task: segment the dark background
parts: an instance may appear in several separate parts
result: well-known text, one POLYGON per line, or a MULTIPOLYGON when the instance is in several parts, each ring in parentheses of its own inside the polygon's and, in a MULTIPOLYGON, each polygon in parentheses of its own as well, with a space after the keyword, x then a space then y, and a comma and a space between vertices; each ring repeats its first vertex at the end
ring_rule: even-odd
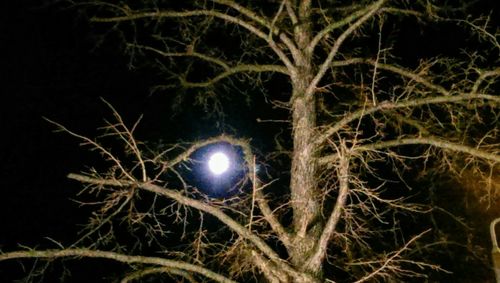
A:
MULTIPOLYGON (((105 117, 111 116, 100 98, 106 99, 132 124, 141 114, 145 114, 139 134, 142 138, 172 141, 178 138, 187 139, 218 134, 211 120, 198 120, 192 112, 177 113, 169 106, 172 97, 157 95, 150 95, 149 90, 157 77, 146 71, 130 70, 127 66, 128 59, 113 42, 107 41, 97 48, 89 24, 73 10, 64 10, 31 1, 0 1, 0 206, 0 249, 4 251, 14 250, 20 244, 32 247, 55 247, 45 236, 66 243, 73 241, 81 223, 86 223, 86 213, 69 199, 75 197, 81 185, 66 179, 67 173, 83 171, 86 165, 99 164, 99 157, 79 147, 79 141, 63 133, 54 133, 55 127, 47 122, 43 117, 56 121, 81 134, 93 136, 105 117)), ((453 54, 458 51, 461 41, 452 31, 445 37, 438 31, 428 33, 424 41, 416 30, 406 34, 402 44, 406 45, 407 54, 418 54, 408 60, 449 52, 453 54), (426 40, 433 43, 425 45, 426 40)), ((242 128, 241 136, 254 136, 258 141, 260 132, 268 130, 246 120, 252 115, 243 107, 233 107, 239 112, 232 125, 242 128)), ((0 282, 10 282, 9 268, 19 268, 18 264, 0 263, 0 282)), ((483 11, 491 9, 496 1, 484 1, 483 11)), ((96 276, 100 274, 98 270, 93 270, 96 276)))
MULTIPOLYGON (((161 143, 188 141, 220 134, 220 122, 216 117, 206 118, 201 108, 185 109, 173 107, 174 97, 167 94, 151 95, 150 89, 158 80, 158 75, 147 70, 130 69, 128 65, 129 59, 121 50, 112 37, 100 44, 87 20, 73 9, 63 9, 59 6, 46 5, 40 1, 0 1, 0 65, 2 69, 0 76, 0 191, 0 251, 10 251, 23 246, 43 248, 57 248, 50 238, 66 245, 76 241, 78 232, 87 221, 90 210, 73 202, 82 185, 66 178, 67 173, 84 171, 90 167, 103 165, 100 156, 79 145, 79 140, 65 133, 55 132, 56 128, 44 118, 61 123, 69 129, 83 135, 94 137, 98 134, 97 128, 104 125, 103 119, 110 119, 112 115, 101 99, 108 101, 124 118, 127 125, 132 125, 140 115, 144 115, 137 134, 140 139, 161 143)), ((114 273, 121 270, 119 264, 114 265, 108 261, 90 260, 83 266, 73 262, 53 263, 45 277, 46 282, 62 281, 75 282, 108 282, 114 273), (76 276, 59 278, 65 272, 66 267, 76 276)), ((243 102, 233 101, 234 107, 226 108, 229 116, 234 115, 231 123, 241 128, 241 136, 255 136, 256 131, 267 131, 266 126, 258 127, 248 108, 242 106, 243 102)), ((0 282, 10 282, 15 279, 21 279, 29 273, 34 261, 27 260, 25 266, 11 261, 0 263, 0 282)))
POLYGON ((129 72, 121 61, 120 53, 105 47, 94 53, 90 53, 93 47, 87 26, 77 19, 77 14, 71 11, 39 6, 32 2, 2 1, 1 32, 2 51, 0 57, 2 69, 1 84, 0 127, 2 133, 0 158, 2 167, 0 181, 2 196, 0 202, 2 230, 0 243, 11 248, 17 243, 33 244, 44 237, 66 238, 65 231, 72 231, 74 220, 79 217, 78 208, 67 199, 76 192, 78 185, 68 181, 65 177, 67 173, 81 170, 85 164, 91 163, 95 157, 79 148, 79 141, 64 134, 53 134, 54 126, 45 121, 43 117, 59 122, 80 133, 93 135, 95 128, 101 125, 105 110, 98 97, 103 97, 117 104, 117 108, 141 113, 147 100, 140 98, 146 88, 143 79, 133 72, 129 72))
MULTIPOLYGON (((55 247, 45 236, 67 244, 75 240, 80 224, 86 223, 87 211, 72 201, 81 186, 75 182, 69 181, 66 177, 67 173, 85 170, 87 165, 99 165, 99 157, 78 146, 80 141, 63 133, 54 133, 55 127, 47 122, 43 117, 56 121, 79 133, 91 136, 96 134, 96 128, 103 125, 103 119, 110 116, 100 98, 106 99, 116 107, 129 123, 133 122, 152 105, 161 105, 158 100, 148 95, 149 84, 145 75, 128 70, 126 60, 115 47, 106 45, 96 48, 88 24, 73 10, 62 10, 52 6, 47 7, 35 1, 1 1, 0 6, 0 156, 0 249, 4 251, 15 250, 20 244, 32 247, 55 247)), ((0 268, 0 282, 10 282, 14 279, 22 279, 30 270, 32 262, 28 261, 24 271, 18 263, 5 262, 0 268)), ((102 278, 107 272, 99 269, 99 262, 90 263, 92 269, 86 270, 84 282, 89 278, 102 278)), ((61 266, 56 264, 52 274, 63 274, 61 266)), ((154 121, 158 125, 162 123, 149 114, 147 122, 154 121)), ((61 278, 48 276, 48 282, 58 282, 61 278)), ((74 282, 79 280, 74 277, 65 281, 74 282)), ((72 266, 77 271, 80 266, 72 266)), ((145 132, 149 126, 144 125, 145 132)))

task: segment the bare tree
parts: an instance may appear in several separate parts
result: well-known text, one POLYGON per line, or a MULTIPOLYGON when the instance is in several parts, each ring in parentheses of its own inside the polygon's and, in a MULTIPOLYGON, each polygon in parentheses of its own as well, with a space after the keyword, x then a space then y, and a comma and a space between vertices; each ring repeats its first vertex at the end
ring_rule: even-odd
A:
POLYGON ((284 197, 277 197, 277 182, 260 180, 255 166, 266 159, 254 154, 250 141, 224 135, 196 142, 153 148, 137 140, 134 135, 138 122, 128 127, 116 110, 109 105, 115 117, 103 129, 103 135, 95 139, 82 136, 54 122, 58 128, 78 138, 108 161, 109 168, 67 176, 85 185, 84 190, 96 194, 99 201, 87 229, 73 245, 50 250, 26 250, 1 253, 0 259, 83 257, 104 258, 128 264, 132 270, 120 280, 127 282, 155 274, 192 282, 208 279, 220 282, 264 279, 270 282, 388 281, 428 275, 429 270, 441 270, 438 264, 421 255, 433 246, 428 227, 405 229, 399 224, 409 215, 431 213, 436 207, 411 201, 409 172, 417 170, 459 175, 466 171, 477 171, 488 185, 482 193, 487 202, 497 194, 495 179, 500 159, 497 130, 500 98, 495 92, 498 88, 500 45, 498 41, 498 26, 492 25, 488 16, 473 18, 462 17, 469 7, 465 4, 455 7, 424 1, 313 1, 307 0, 253 1, 208 0, 204 1, 143 1, 124 3, 92 1, 73 4, 91 14, 91 21, 120 35, 133 64, 157 67, 167 83, 154 88, 158 92, 172 92, 180 88, 191 91, 199 102, 219 111, 217 94, 235 90, 246 96, 250 86, 262 93, 274 107, 289 110, 290 148, 286 150, 287 141, 276 139, 278 152, 290 160, 289 181, 284 197), (223 142, 242 149, 245 168, 239 187, 252 189, 227 199, 212 198, 197 190, 184 175, 183 166, 192 166, 192 154, 205 146, 223 142), (397 42, 392 40, 400 23, 458 26, 481 48, 465 49, 457 58, 441 57, 418 60, 399 58, 392 53, 397 42), (119 242, 116 225, 126 225, 135 245, 126 248, 119 242), (184 229, 179 236, 186 246, 165 245, 169 230, 184 229), (289 84, 280 88, 287 94, 265 91, 274 83, 289 84), (203 223, 207 219, 217 219, 220 230, 203 223), (119 140, 120 146, 108 149, 107 139, 119 140), (148 252, 148 247, 156 247, 162 254, 148 252))

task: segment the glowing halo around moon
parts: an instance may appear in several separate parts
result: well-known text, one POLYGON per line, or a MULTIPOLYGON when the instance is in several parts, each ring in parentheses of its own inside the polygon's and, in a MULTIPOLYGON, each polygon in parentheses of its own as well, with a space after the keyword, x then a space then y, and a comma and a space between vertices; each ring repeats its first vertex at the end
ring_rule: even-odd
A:
POLYGON ((208 163, 208 166, 211 172, 215 175, 220 175, 227 171, 229 168, 230 163, 229 159, 227 155, 221 152, 216 152, 210 156, 208 163))

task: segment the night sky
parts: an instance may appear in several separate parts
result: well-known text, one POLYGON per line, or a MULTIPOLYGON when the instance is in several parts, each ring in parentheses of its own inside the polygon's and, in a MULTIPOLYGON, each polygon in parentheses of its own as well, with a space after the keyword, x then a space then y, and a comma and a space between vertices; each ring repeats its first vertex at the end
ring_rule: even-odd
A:
MULTIPOLYGON (((97 47, 89 24, 74 11, 42 6, 34 1, 4 1, 0 3, 0 124, 0 250, 10 251, 22 244, 28 246, 55 247, 45 236, 67 244, 74 240, 80 224, 85 223, 88 215, 71 200, 82 186, 65 178, 68 173, 84 171, 86 165, 99 164, 99 156, 80 148, 78 140, 63 133, 54 133, 55 128, 42 117, 58 122, 79 133, 92 136, 96 134, 96 130, 110 114, 100 99, 105 98, 123 115, 129 124, 134 122, 140 115, 145 114, 138 135, 144 140, 161 140, 168 142, 211 136, 220 133, 213 120, 196 118, 196 110, 177 112, 169 106, 172 97, 150 94, 150 87, 158 81, 158 77, 146 71, 127 68, 128 59, 112 41, 107 41, 97 47)), ((233 110, 229 109, 228 117, 233 117, 231 111, 239 112, 232 125, 245 129, 238 132, 242 136, 254 136, 256 144, 272 130, 265 125, 257 125, 249 110, 237 104, 233 110)), ((417 52, 436 54, 449 47, 452 41, 448 38, 439 38, 441 44, 417 52)), ((4 267, 15 265, 0 263, 0 283, 8 277, 4 267)), ((417 39, 411 35, 406 41, 408 48, 416 50, 417 39)), ((263 101, 256 101, 254 106, 260 108, 263 101)))
POLYGON ((126 65, 120 62, 119 52, 103 49, 91 54, 92 43, 87 33, 88 27, 75 20, 76 14, 71 11, 60 11, 53 8, 44 8, 20 1, 3 1, 1 10, 2 48, 0 63, 2 61, 0 123, 2 131, 0 159, 2 163, 0 187, 4 193, 0 199, 2 231, 0 243, 6 247, 12 248, 16 243, 31 243, 47 236, 66 237, 65 230, 74 224, 73 216, 78 217, 77 207, 68 200, 79 186, 66 180, 65 174, 83 169, 82 165, 92 161, 93 157, 79 148, 78 141, 63 134, 53 133, 54 127, 45 121, 43 117, 60 122, 72 129, 85 134, 92 134, 103 118, 104 108, 98 97, 103 97, 116 103, 118 109, 122 105, 130 110, 137 106, 137 114, 145 107, 137 101, 140 91, 144 91, 143 80, 127 70, 126 65))
MULTIPOLYGON (((1 93, 0 112, 1 145, 0 158, 1 162, 0 185, 2 192, 0 199, 0 249, 12 250, 19 244, 44 246, 44 237, 54 238, 66 243, 75 240, 76 233, 80 228, 76 225, 86 223, 84 212, 69 198, 74 198, 81 185, 66 179, 67 173, 84 171, 86 166, 98 163, 98 157, 79 146, 79 141, 62 133, 54 133, 55 127, 47 122, 43 117, 59 122, 80 133, 92 136, 96 134, 95 128, 103 125, 103 120, 108 112, 100 98, 104 98, 114 105, 129 122, 133 122, 152 105, 161 105, 157 98, 149 96, 148 83, 143 75, 128 70, 126 60, 119 51, 107 45, 95 50, 95 44, 89 32, 89 27, 83 20, 79 20, 76 11, 39 6, 35 2, 3 1, 0 5, 0 30, 1 93)), ((146 115, 144 128, 158 128, 162 122, 152 115, 146 115)))
MULTIPOLYGON (((89 166, 100 166, 100 156, 79 146, 80 141, 64 133, 55 133, 56 128, 46 121, 44 117, 62 124, 75 132, 93 137, 97 134, 96 128, 103 126, 103 120, 111 118, 111 114, 100 98, 111 103, 130 125, 144 113, 143 119, 137 133, 140 139, 166 143, 181 140, 186 141, 221 134, 220 122, 217 118, 200 118, 204 112, 199 109, 177 109, 171 106, 173 97, 166 95, 150 95, 150 88, 158 79, 156 75, 143 70, 137 71, 128 67, 128 59, 111 39, 98 46, 89 23, 74 10, 65 10, 58 7, 41 5, 36 1, 0 1, 0 61, 2 69, 0 77, 0 127, 1 131, 0 172, 0 249, 4 251, 14 250, 21 245, 43 248, 55 248, 49 237, 67 245, 77 239, 77 233, 87 221, 89 211, 72 201, 82 186, 66 178, 67 173, 84 171, 89 166)), ((242 109, 236 100, 234 109, 226 109, 239 114, 231 123, 245 129, 243 135, 252 135, 257 131, 266 132, 266 125, 256 128, 255 119, 248 119, 250 112, 248 108, 242 109)), ((21 270, 18 263, 5 262, 0 268, 0 282, 10 282, 13 278, 22 279, 23 273, 18 272, 11 276, 11 269, 21 270)), ((106 275, 91 269, 94 279, 106 275)), ((56 266, 54 274, 60 273, 56 266)))

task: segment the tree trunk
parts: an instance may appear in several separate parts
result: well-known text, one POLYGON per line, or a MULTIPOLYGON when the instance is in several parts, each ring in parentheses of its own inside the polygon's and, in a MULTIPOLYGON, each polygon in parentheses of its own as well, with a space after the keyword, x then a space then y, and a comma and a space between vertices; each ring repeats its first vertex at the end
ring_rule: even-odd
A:
POLYGON ((298 17, 299 21, 295 29, 295 41, 300 52, 294 56, 297 69, 296 75, 292 77, 293 94, 292 99, 293 150, 290 187, 291 193, 291 204, 293 211, 293 230, 295 234, 292 247, 289 251, 292 263, 300 270, 315 276, 319 269, 309 270, 304 270, 306 267, 305 263, 319 237, 321 229, 319 218, 320 214, 320 208, 318 200, 319 194, 316 181, 317 169, 314 144, 316 123, 316 103, 314 93, 307 93, 306 91, 314 75, 314 71, 312 67, 312 56, 306 50, 311 38, 310 11, 310 1, 303 1, 299 3, 298 17))
POLYGON ((295 234, 293 249, 290 254, 293 263, 298 267, 303 267, 308 255, 310 254, 319 236, 320 226, 318 220, 320 213, 318 198, 319 193, 316 184, 316 175, 317 167, 314 157, 315 153, 314 142, 314 132, 316 123, 315 110, 315 100, 313 96, 296 98, 293 104, 293 125, 294 131, 293 136, 294 148, 292 160, 291 181, 291 199, 293 211, 293 227, 295 234))

